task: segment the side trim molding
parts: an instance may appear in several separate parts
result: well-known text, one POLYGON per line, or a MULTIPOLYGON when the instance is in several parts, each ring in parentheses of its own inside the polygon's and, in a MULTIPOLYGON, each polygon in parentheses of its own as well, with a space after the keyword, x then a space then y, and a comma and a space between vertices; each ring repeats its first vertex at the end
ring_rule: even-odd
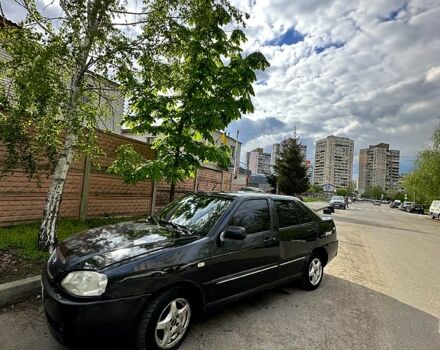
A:
POLYGON ((262 272, 272 269, 276 268, 279 266, 277 265, 269 267, 266 268, 251 272, 238 276, 227 279, 217 282, 217 284, 222 284, 231 281, 241 278, 245 277, 262 272))
POLYGON ((285 262, 279 264, 279 266, 282 266, 292 263, 302 260, 306 259, 308 257, 305 256, 292 260, 285 262))
POLYGON ((225 283, 242 278, 253 275, 259 273, 276 268, 302 260, 306 259, 307 257, 308 256, 304 256, 299 258, 285 262, 258 270, 247 273, 237 276, 229 278, 219 281, 216 283, 217 285, 225 283))

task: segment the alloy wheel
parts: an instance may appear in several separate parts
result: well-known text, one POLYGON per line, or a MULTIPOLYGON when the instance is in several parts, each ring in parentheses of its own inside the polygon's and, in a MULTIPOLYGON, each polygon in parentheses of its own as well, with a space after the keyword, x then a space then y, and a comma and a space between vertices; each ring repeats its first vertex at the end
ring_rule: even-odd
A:
POLYGON ((178 298, 171 301, 164 309, 160 315, 156 325, 155 334, 156 345, 161 349, 170 349, 180 341, 187 331, 190 322, 191 310, 189 302, 183 298, 178 298))
POLYGON ((311 262, 309 266, 309 280, 312 285, 315 286, 319 283, 322 277, 323 269, 323 267, 320 259, 315 257, 311 262))

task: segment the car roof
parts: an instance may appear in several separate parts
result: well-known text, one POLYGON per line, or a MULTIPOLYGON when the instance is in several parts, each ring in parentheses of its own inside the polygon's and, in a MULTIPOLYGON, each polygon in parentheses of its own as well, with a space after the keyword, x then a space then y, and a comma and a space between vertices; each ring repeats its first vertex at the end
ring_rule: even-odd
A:
POLYGON ((273 199, 294 200, 299 200, 299 199, 293 196, 284 195, 280 195, 268 193, 263 193, 248 191, 237 191, 225 192, 221 191, 223 192, 205 192, 199 193, 201 194, 217 196, 224 196, 236 198, 269 198, 273 199))

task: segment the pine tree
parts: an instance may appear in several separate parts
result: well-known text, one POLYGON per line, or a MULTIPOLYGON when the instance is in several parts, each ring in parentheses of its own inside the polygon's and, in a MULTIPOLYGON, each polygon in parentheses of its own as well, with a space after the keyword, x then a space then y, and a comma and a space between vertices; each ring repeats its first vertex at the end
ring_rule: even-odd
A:
POLYGON ((309 181, 307 175, 307 170, 305 160, 301 152, 300 144, 296 138, 288 138, 281 143, 280 148, 280 156, 276 159, 274 167, 274 175, 268 177, 269 183, 274 187, 278 186, 279 192, 289 195, 296 195, 305 192, 309 186, 309 181))

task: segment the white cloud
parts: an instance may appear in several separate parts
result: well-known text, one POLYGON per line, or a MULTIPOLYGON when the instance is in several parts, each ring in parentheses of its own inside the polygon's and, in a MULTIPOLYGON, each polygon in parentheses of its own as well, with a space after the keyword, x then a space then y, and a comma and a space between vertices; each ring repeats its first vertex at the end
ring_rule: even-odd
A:
MULTIPOLYGON (((266 127, 258 129, 243 143, 243 151, 262 146, 269 152, 273 142, 282 140, 297 125, 299 134, 309 147, 309 157, 313 156, 312 146, 317 139, 333 134, 349 137, 355 140, 355 155, 363 148, 378 142, 387 142, 394 148, 400 149, 403 159, 411 159, 422 146, 429 144, 433 127, 437 122, 440 109, 440 19, 440 3, 436 0, 356 0, 352 1, 336 0, 331 1, 313 0, 233 0, 237 6, 251 15, 246 30, 248 40, 244 46, 245 54, 257 50, 262 51, 272 65, 266 72, 258 72, 258 76, 265 84, 255 86, 256 96, 254 100, 256 111, 240 124, 232 124, 230 131, 234 131, 234 127, 246 128, 247 123, 272 123, 277 120, 283 122, 274 128, 266 127), (304 39, 292 45, 271 46, 266 43, 279 37, 293 27, 304 39)), ((13 20, 17 20, 16 7, 13 0, 1 0, 6 13, 13 20)), ((141 2, 131 0, 130 6, 139 8, 141 2)))
MULTIPOLYGON (((252 7, 243 8, 252 14, 246 32, 249 38, 245 51, 262 50, 272 66, 258 76, 268 84, 256 86, 255 113, 247 117, 252 120, 261 120, 270 115, 286 123, 286 128, 292 130, 294 124, 298 124, 298 133, 312 142, 331 134, 346 136, 355 140, 355 154, 368 145, 380 142, 389 142, 392 148, 400 149, 404 159, 412 158, 420 148, 429 143, 433 127, 440 109, 440 23, 440 3, 436 1, 406 1, 402 0, 382 1, 361 0, 349 2, 340 0, 330 2, 299 0, 254 1, 252 7), (304 36, 304 40, 293 45, 271 46, 265 44, 292 27, 304 36)), ((271 135, 261 131, 262 138, 257 138, 259 146, 264 146, 268 152, 271 148, 270 142, 282 140, 285 134, 277 131, 271 135)), ((254 140, 243 145, 244 150, 252 149, 257 142, 254 140)))
POLYGON ((426 80, 427 82, 436 83, 440 82, 440 66, 438 66, 430 68, 426 75, 426 80))

